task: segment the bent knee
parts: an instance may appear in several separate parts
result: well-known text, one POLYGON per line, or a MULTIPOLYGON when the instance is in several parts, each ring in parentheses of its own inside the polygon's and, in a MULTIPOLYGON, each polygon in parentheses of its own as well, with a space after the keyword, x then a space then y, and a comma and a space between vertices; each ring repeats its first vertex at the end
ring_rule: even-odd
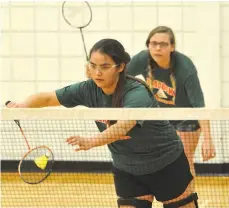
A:
POLYGON ((136 199, 143 200, 147 200, 151 202, 153 202, 154 198, 154 196, 150 195, 145 195, 143 196, 135 197, 136 199))
POLYGON ((163 203, 163 207, 166 208, 177 208, 181 207, 194 208, 198 208, 198 197, 197 193, 192 193, 186 197, 176 201, 167 203, 163 203))
POLYGON ((189 196, 193 193, 193 190, 192 185, 193 181, 191 181, 183 193, 177 197, 170 200, 164 201, 162 202, 166 204, 169 203, 176 202, 188 197, 189 196))

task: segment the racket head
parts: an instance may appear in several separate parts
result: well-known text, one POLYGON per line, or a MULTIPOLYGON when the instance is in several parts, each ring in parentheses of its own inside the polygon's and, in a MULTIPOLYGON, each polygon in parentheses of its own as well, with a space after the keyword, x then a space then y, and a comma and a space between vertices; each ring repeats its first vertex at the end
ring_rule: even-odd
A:
POLYGON ((62 15, 64 19, 67 24, 74 28, 81 29, 86 27, 91 23, 92 19, 92 10, 88 2, 86 1, 72 1, 68 0, 70 1, 64 1, 62 5, 62 15))
POLYGON ((19 163, 18 167, 18 171, 19 175, 23 181, 29 184, 36 184, 40 183, 46 179, 51 173, 54 162, 54 155, 50 148, 46 146, 41 146, 34 148, 27 152, 23 157, 19 163))

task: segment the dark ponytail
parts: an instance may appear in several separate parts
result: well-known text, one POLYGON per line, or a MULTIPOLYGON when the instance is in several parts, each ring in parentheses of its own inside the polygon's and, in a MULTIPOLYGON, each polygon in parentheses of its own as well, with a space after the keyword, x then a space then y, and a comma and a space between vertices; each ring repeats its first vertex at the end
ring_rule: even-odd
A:
POLYGON ((125 63, 124 61, 125 66, 124 70, 119 74, 119 79, 114 93, 112 97, 112 107, 120 108, 123 107, 123 99, 124 91, 124 87, 126 80, 126 64, 130 61, 130 57, 128 53, 126 52, 125 51, 124 59, 125 63))

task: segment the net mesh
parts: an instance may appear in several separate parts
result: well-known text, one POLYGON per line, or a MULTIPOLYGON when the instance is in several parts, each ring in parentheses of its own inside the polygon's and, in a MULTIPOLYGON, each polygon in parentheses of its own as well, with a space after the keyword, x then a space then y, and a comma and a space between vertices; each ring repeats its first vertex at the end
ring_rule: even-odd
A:
MULTIPOLYGON (((99 133, 96 125, 95 120, 103 122, 107 120, 128 120, 132 119, 139 120, 209 120, 211 125, 211 133, 216 149, 216 157, 208 162, 203 162, 201 155, 201 146, 204 132, 201 133, 199 142, 195 156, 195 166, 197 175, 195 182, 196 191, 199 196, 199 203, 200 207, 225 208, 229 207, 229 179, 228 175, 229 153, 229 109, 132 109, 71 109, 54 108, 50 109, 2 109, 1 128, 1 156, 2 160, 1 167, 2 200, 1 207, 112 207, 117 207, 116 202, 116 196, 111 168, 111 155, 107 146, 97 147, 87 151, 75 152, 73 146, 66 144, 65 139, 73 135, 88 136, 93 137, 99 133), (46 145, 54 152, 55 161, 52 174, 44 181, 37 185, 30 185, 23 182, 18 175, 17 168, 19 162, 27 150, 27 146, 17 126, 14 122, 13 119, 19 119, 22 127, 30 145, 33 148, 37 146, 46 145)), ((157 208, 162 206, 159 202, 155 201, 153 206, 157 208)))

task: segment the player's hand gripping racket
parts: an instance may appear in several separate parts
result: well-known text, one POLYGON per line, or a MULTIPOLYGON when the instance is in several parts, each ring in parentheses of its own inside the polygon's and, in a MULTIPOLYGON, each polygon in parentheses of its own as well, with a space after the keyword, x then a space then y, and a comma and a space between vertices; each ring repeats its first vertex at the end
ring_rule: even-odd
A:
POLYGON ((86 57, 86 61, 88 61, 88 57, 87 53, 86 46, 83 33, 83 28, 87 27, 91 22, 92 20, 92 11, 90 6, 88 2, 86 1, 81 1, 73 0, 75 1, 68 0, 70 1, 64 1, 62 5, 62 15, 66 23, 72 27, 76 29, 79 29, 81 34, 82 39, 85 53, 86 57))
MULTIPOLYGON (((51 150, 51 149, 46 146, 39 146, 32 149, 31 148, 25 135, 21 127, 20 122, 19 120, 14 120, 16 124, 17 124, 24 139, 27 145, 28 149, 28 151, 23 157, 19 163, 18 167, 18 171, 19 175, 23 181, 29 184, 36 184, 40 183, 46 179, 50 174, 52 172, 52 168, 54 163, 54 156, 51 150)), ((9 104, 12 101, 6 101, 5 105, 9 104)))

